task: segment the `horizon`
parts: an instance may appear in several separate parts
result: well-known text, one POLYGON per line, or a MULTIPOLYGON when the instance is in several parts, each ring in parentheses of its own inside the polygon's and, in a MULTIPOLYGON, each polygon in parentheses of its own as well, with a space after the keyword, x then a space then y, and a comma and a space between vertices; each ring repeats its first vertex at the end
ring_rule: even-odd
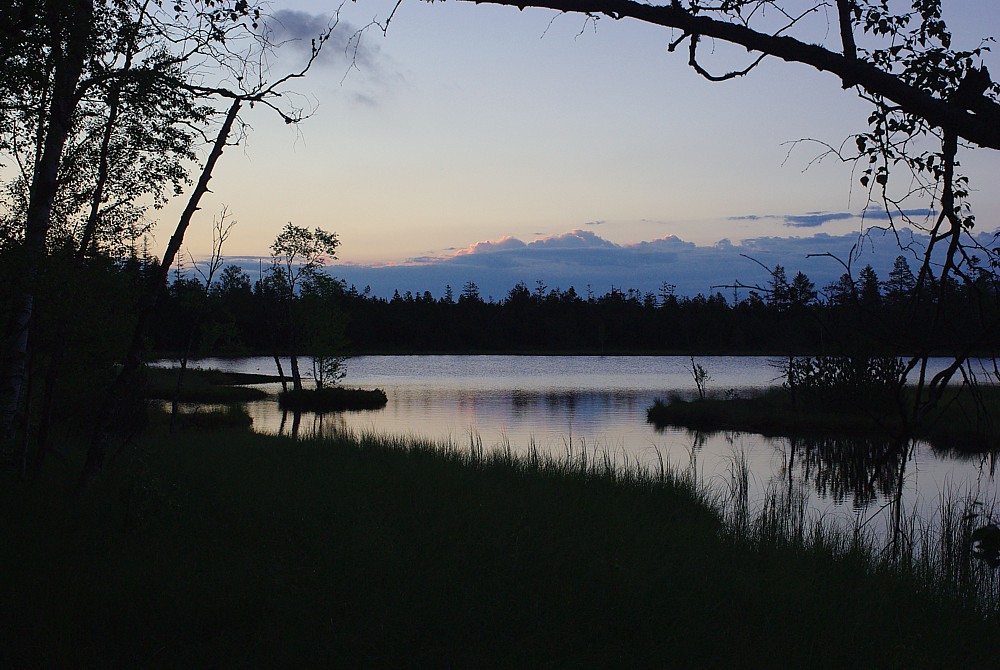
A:
MULTIPOLYGON (((426 291, 441 299, 449 285, 456 297, 467 282, 475 282, 484 301, 503 300, 519 282, 534 291, 540 281, 547 290, 574 290, 581 295, 604 295, 614 290, 659 294, 664 283, 673 285, 679 299, 720 293, 729 301, 746 298, 750 290, 766 287, 772 269, 778 265, 784 267, 789 278, 801 271, 812 281, 820 293, 848 270, 839 261, 848 262, 855 280, 860 270, 869 264, 883 280, 898 256, 904 256, 913 268, 918 266, 922 238, 915 236, 907 240, 909 249, 901 249, 894 235, 873 233, 859 241, 857 233, 834 236, 822 232, 806 237, 782 238, 755 238, 734 243, 726 238, 712 245, 697 245, 674 236, 626 245, 615 244, 590 231, 579 230, 527 243, 511 238, 474 245, 445 256, 395 264, 361 264, 337 261, 326 264, 324 271, 363 293, 367 286, 372 296, 389 299, 395 293, 421 295, 426 291)), ((270 259, 270 255, 225 255, 225 265, 238 265, 254 280, 270 259)), ((994 234, 983 232, 979 237, 985 244, 994 234)), ((192 268, 186 269, 185 276, 196 276, 192 268)))

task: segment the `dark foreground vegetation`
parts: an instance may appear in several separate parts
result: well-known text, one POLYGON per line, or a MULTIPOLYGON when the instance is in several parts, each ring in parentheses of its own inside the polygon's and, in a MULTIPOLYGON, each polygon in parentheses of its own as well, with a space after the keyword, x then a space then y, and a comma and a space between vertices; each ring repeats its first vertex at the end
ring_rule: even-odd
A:
POLYGON ((875 554, 851 549, 828 532, 802 542, 728 523, 689 482, 666 471, 642 477, 631 468, 610 472, 600 465, 441 449, 388 440, 297 441, 236 430, 153 432, 111 466, 100 484, 82 501, 71 496, 79 467, 50 467, 40 481, 25 482, 4 471, 0 504, 5 550, 0 553, 0 665, 6 667, 234 667, 288 665, 322 667, 610 667, 970 667, 1000 655, 1000 636, 992 612, 984 617, 956 593, 915 570, 896 572, 875 554))

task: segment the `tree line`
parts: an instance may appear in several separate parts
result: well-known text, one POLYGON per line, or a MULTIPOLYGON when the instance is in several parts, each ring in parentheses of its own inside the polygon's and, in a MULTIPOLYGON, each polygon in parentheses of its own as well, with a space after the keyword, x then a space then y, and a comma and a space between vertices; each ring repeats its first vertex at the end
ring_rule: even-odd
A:
MULTIPOLYGON (((198 277, 178 273, 163 295, 153 347, 163 353, 181 351, 193 320, 207 314, 194 348, 203 355, 418 353, 558 352, 571 353, 702 353, 849 354, 865 352, 907 355, 929 348, 945 356, 966 342, 968 334, 1000 315, 1000 291, 993 274, 983 268, 971 285, 952 280, 947 287, 921 285, 905 256, 899 256, 890 272, 882 279, 870 265, 854 276, 845 272, 837 281, 819 288, 801 271, 789 278, 784 266, 773 267, 768 282, 760 287, 731 286, 707 295, 679 296, 667 281, 657 293, 613 288, 603 295, 551 287, 538 280, 532 288, 521 281, 499 300, 485 299, 474 281, 468 281, 457 291, 448 285, 439 298, 429 292, 396 291, 392 297, 379 297, 322 273, 310 273, 294 291, 275 291, 273 271, 255 281, 239 266, 227 265, 209 291, 198 277), (949 326, 928 343, 923 325, 944 308, 949 326), (294 313, 291 322, 280 315, 294 313)), ((1000 339, 995 332, 979 342, 980 352, 991 351, 1000 339)))

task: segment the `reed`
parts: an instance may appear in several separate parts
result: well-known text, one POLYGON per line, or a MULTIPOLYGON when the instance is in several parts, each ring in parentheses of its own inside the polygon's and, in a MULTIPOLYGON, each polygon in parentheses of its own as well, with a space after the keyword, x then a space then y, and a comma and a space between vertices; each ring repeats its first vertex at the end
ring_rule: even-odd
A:
POLYGON ((928 517, 920 517, 915 510, 899 510, 900 500, 889 501, 890 513, 883 516, 885 528, 877 529, 856 520, 850 526, 810 510, 806 493, 801 488, 787 484, 767 486, 757 502, 751 501, 752 475, 745 452, 737 451, 731 459, 726 489, 711 502, 724 520, 723 530, 728 540, 758 553, 784 549, 825 556, 858 565, 868 574, 893 576, 914 583, 922 592, 957 601, 989 620, 1000 621, 1000 576, 995 565, 975 557, 972 551, 972 534, 976 528, 1000 519, 1000 512, 995 495, 986 497, 975 491, 958 491, 949 487, 940 494, 936 510, 928 517))

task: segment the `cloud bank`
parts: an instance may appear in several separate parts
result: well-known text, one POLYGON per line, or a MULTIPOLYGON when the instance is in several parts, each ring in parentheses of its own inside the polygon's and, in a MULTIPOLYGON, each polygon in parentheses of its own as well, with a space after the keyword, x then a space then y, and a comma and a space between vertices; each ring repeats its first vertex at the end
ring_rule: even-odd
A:
POLYGON ((925 219, 936 214, 932 209, 911 209, 897 211, 890 213, 883 209, 873 208, 859 214, 851 212, 825 212, 819 211, 796 215, 787 214, 781 215, 764 215, 752 214, 730 217, 729 221, 747 221, 751 222, 769 220, 781 221, 786 227, 801 228, 817 228, 834 221, 856 220, 898 220, 902 218, 925 219))
MULTIPOLYGON (((656 292, 664 282, 676 285, 677 294, 690 296, 720 292, 731 300, 736 284, 765 286, 769 275, 763 266, 783 265, 790 276, 801 270, 820 288, 836 280, 845 270, 833 256, 851 263, 855 274, 870 263, 882 279, 886 277, 896 257, 904 254, 916 268, 921 239, 905 235, 903 241, 912 243, 912 250, 901 250, 894 235, 874 232, 861 239, 857 234, 835 235, 820 233, 807 237, 759 237, 734 243, 726 239, 703 247, 674 236, 619 245, 586 230, 576 230, 560 235, 544 237, 527 243, 512 236, 482 241, 441 257, 423 257, 396 265, 356 265, 344 263, 331 266, 331 272, 361 290, 369 286, 375 295, 390 297, 395 290, 443 295, 448 285, 457 293, 464 283, 475 281, 483 296, 500 300, 520 281, 532 287, 540 280, 550 288, 575 288, 581 295, 589 289, 600 295, 612 288, 656 292)), ((746 288, 735 290, 739 297, 746 297, 746 288)))

